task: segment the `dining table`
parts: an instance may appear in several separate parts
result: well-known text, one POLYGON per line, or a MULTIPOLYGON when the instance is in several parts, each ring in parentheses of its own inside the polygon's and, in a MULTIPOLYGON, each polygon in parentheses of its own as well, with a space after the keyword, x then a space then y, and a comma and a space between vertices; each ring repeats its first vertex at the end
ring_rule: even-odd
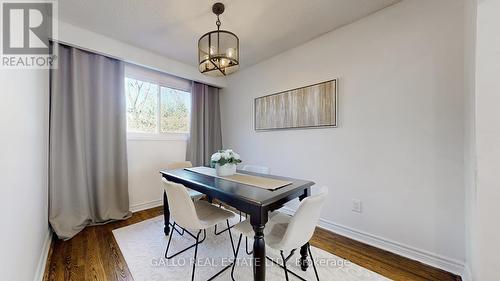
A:
MULTIPOLYGON (((164 170, 160 171, 161 176, 167 180, 183 185, 206 195, 209 201, 216 199, 248 215, 254 231, 253 254, 253 275, 255 281, 264 281, 266 277, 266 254, 264 230, 269 217, 269 213, 283 207, 286 203, 296 199, 302 200, 311 195, 311 187, 315 184, 312 181, 274 175, 262 174, 238 170, 237 173, 289 182, 285 186, 272 190, 229 180, 219 177, 195 172, 188 169, 176 169, 174 170, 164 170)), ((169 234, 171 225, 167 194, 164 192, 163 200, 164 218, 164 230, 165 236, 169 234)), ((309 265, 308 258, 307 245, 303 245, 300 250, 300 265, 302 270, 306 271, 309 265)))

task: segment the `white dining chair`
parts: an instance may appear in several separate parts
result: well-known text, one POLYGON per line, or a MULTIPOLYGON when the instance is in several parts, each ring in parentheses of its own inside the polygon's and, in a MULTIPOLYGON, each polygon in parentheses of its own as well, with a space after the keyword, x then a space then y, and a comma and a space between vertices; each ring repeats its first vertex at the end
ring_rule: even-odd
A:
MULTIPOLYGON (((174 254, 169 255, 169 249, 174 233, 174 229, 171 230, 165 254, 165 259, 170 259, 194 247, 194 260, 192 270, 191 280, 195 280, 195 272, 197 260, 198 245, 202 243, 206 238, 206 229, 225 221, 229 227, 229 219, 233 217, 234 213, 215 206, 208 202, 203 200, 192 201, 185 185, 174 183, 162 178, 162 180, 168 199, 170 214, 175 221, 175 224, 181 227, 185 233, 187 233, 197 241, 194 244, 174 254), (186 229, 197 230, 195 235, 186 229), (203 231, 203 239, 200 240, 200 236, 203 231)), ((233 255, 235 252, 231 231, 228 231, 233 249, 233 255)), ((220 272, 209 279, 207 280, 211 280, 220 274, 220 272)))
MULTIPOLYGON (((169 170, 182 169, 186 168, 190 168, 192 167, 192 163, 189 161, 182 161, 180 162, 173 162, 166 165, 166 169, 169 170)), ((194 190, 187 188, 188 192, 190 196, 193 200, 197 200, 203 197, 205 195, 204 194, 194 190)))
MULTIPOLYGON (((166 167, 167 170, 173 170, 178 169, 191 168, 193 164, 189 161, 181 161, 179 162, 172 162, 167 164, 166 167)), ((189 195, 193 201, 203 198, 204 194, 186 187, 189 195)), ((184 231, 182 230, 183 231, 178 230, 175 226, 175 223, 169 222, 170 226, 180 235, 184 235, 184 231)))
POLYGON ((269 174, 270 173, 270 169, 268 167, 255 165, 244 165, 242 168, 243 171, 247 171, 257 173, 265 174, 269 174))
MULTIPOLYGON (((282 260, 282 265, 266 256, 271 261, 284 269, 286 281, 289 281, 288 272, 302 280, 306 280, 286 268, 286 263, 293 255, 296 250, 304 245, 307 245, 308 254, 311 259, 317 280, 319 281, 319 277, 311 251, 309 241, 312 237, 320 217, 321 210, 328 192, 327 188, 323 187, 319 194, 305 198, 301 202, 295 214, 291 216, 278 212, 271 213, 267 224, 264 231, 264 235, 267 246, 274 249, 279 250, 282 260), (284 252, 291 252, 285 259, 284 252)), ((239 247, 243 236, 253 238, 254 234, 253 229, 248 219, 234 226, 234 230, 241 233, 236 247, 235 260, 237 260, 237 256, 239 251, 239 247)), ((234 271, 236 263, 232 263, 231 277, 234 281, 234 271)))

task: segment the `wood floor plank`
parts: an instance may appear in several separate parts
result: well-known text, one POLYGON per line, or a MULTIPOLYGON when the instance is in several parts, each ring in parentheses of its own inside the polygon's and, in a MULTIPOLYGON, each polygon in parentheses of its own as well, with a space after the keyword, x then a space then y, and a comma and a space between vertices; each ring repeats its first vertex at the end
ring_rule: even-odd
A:
POLYGON ((107 280, 107 270, 104 269, 105 264, 104 263, 100 253, 101 247, 96 247, 94 241, 98 241, 98 237, 96 233, 96 226, 92 227, 88 227, 86 232, 86 236, 85 243, 82 243, 83 248, 87 254, 80 259, 79 259, 86 269, 84 273, 85 277, 85 280, 94 281, 107 280))
POLYGON ((46 275, 49 281, 64 280, 63 260, 63 255, 65 244, 60 243, 60 241, 55 238, 52 241, 53 251, 49 258, 49 263, 47 264, 45 277, 46 275))
MULTIPOLYGON (((53 240, 43 281, 66 281, 70 280, 81 281, 134 281, 113 235, 112 230, 162 215, 162 206, 134 213, 132 217, 126 220, 114 222, 104 225, 88 227, 69 241, 53 240)), ((331 232, 318 228, 313 237, 311 244, 389 278, 398 281, 461 281, 460 277, 447 272, 365 244, 331 232)))
POLYGON ((120 227, 118 223, 114 225, 110 225, 105 228, 104 227, 100 229, 99 243, 100 245, 101 254, 103 258, 104 265, 108 268, 108 279, 106 280, 121 281, 132 280, 130 273, 117 244, 113 236, 108 234, 111 233, 115 226, 120 227))

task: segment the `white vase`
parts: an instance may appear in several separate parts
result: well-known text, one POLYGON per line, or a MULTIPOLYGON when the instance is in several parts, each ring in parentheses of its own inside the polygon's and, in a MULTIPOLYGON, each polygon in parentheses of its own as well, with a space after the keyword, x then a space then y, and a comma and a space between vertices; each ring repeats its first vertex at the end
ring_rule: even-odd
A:
POLYGON ((226 164, 222 165, 216 164, 215 166, 216 170, 216 174, 219 176, 227 176, 234 175, 236 172, 236 164, 226 164))

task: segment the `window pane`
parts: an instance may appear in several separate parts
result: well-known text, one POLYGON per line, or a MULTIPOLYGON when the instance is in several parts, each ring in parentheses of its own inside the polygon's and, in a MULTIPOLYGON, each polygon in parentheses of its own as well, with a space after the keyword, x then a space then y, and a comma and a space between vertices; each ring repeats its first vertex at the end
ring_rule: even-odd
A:
POLYGON ((127 126, 128 132, 134 132, 155 133, 157 128, 157 113, 158 85, 130 78, 125 78, 125 89, 127 113, 127 126))
POLYGON ((189 128, 191 105, 191 97, 189 92, 182 91, 165 87, 161 87, 161 108, 160 125, 162 133, 189 133, 189 128))

